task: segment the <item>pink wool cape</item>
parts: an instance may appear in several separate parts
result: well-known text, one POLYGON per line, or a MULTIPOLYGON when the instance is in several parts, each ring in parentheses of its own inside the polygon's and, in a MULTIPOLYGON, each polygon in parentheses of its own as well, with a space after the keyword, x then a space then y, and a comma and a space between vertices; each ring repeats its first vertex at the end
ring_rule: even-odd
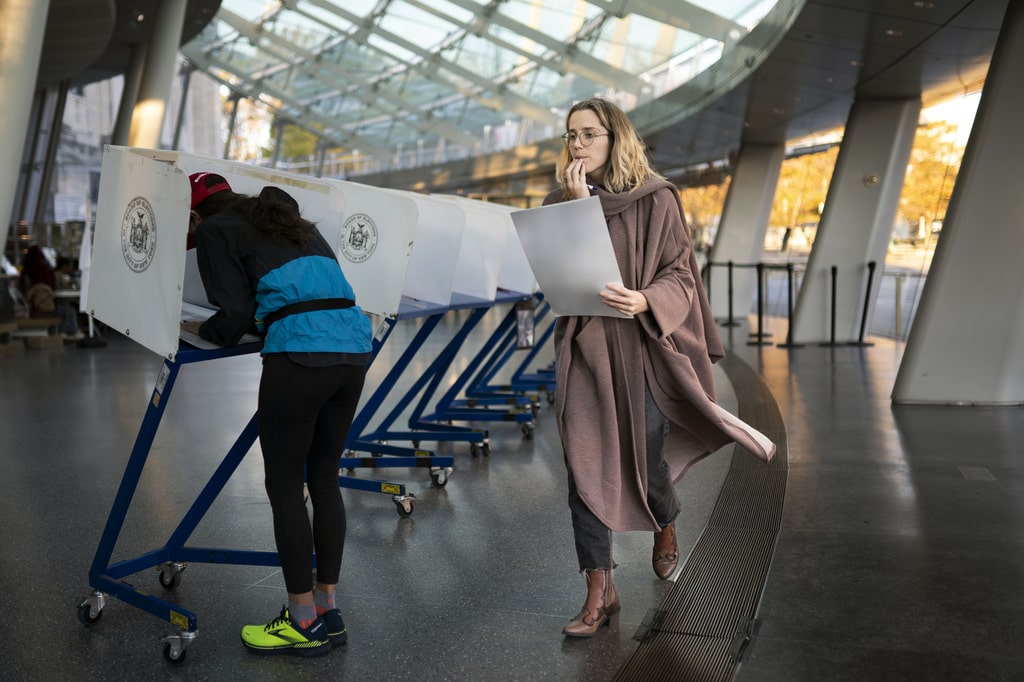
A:
MULTIPOLYGON (((633 319, 564 316, 557 319, 555 333, 557 386, 555 408, 562 445, 582 500, 604 524, 613 530, 661 530, 647 503, 647 481, 644 387, 646 383, 658 408, 671 422, 663 451, 673 482, 678 481, 695 462, 733 441, 767 462, 774 455, 775 447, 765 436, 716 404, 711 364, 725 355, 702 283, 676 189, 669 182, 655 178, 633 191, 615 194, 597 188, 625 287, 643 292, 650 309, 633 319)), ((544 204, 561 202, 561 191, 550 193, 544 204)))

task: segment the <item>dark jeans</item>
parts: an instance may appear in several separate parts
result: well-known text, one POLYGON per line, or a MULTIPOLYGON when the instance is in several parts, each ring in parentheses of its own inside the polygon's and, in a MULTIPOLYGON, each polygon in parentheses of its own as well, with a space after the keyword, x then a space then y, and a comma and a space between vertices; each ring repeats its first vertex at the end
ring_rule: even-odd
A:
POLYGON ((362 366, 342 365, 323 367, 308 367, 293 363, 284 352, 264 355, 258 402, 259 437, 264 460, 266 490, 272 507, 274 532, 287 592, 300 595, 312 589, 313 554, 315 550, 318 582, 336 585, 340 572, 346 528, 346 517, 338 481, 338 466, 364 383, 366 368, 362 366), (313 510, 312 528, 303 497, 303 481, 307 486, 313 510))
MULTIPOLYGON (((673 521, 679 513, 679 505, 670 478, 669 469, 662 456, 662 451, 669 422, 659 411, 649 391, 645 387, 645 424, 646 428, 648 484, 647 501, 659 525, 663 528, 673 521)), ((572 518, 576 549, 580 570, 611 569, 614 565, 612 554, 612 531, 595 516, 579 496, 572 473, 568 470, 569 504, 572 518)))

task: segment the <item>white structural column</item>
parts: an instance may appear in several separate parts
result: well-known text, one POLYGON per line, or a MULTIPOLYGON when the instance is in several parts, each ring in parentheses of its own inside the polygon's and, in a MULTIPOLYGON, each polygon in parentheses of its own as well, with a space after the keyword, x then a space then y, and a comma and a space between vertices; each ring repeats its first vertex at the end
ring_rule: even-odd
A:
POLYGON ((1007 10, 954 190, 891 397, 897 403, 987 404, 1024 404, 1024 193, 1019 184, 1024 175, 1024 136, 1019 128, 1024 99, 1024 3, 1012 2, 1007 10))
POLYGON ((756 285, 757 271, 753 266, 760 260, 785 150, 784 145, 745 145, 739 152, 719 226, 709 258, 713 265, 710 270, 710 295, 713 313, 717 319, 728 317, 730 312, 728 269, 725 263, 734 262, 732 282, 732 313, 742 320, 750 311, 756 285))
POLYGON ((0 5, 0 101, 4 102, 4 110, 0 120, 0 221, 0 253, 6 247, 10 220, 18 184, 20 165, 30 118, 49 4, 49 0, 4 0, 0 5))
POLYGON ((122 92, 117 116, 111 138, 111 143, 120 146, 128 145, 134 107, 139 98, 139 93, 142 77, 146 62, 147 44, 143 43, 135 46, 132 50, 127 71, 124 75, 122 92))
POLYGON ((176 55, 180 44, 187 4, 187 0, 160 0, 154 19, 153 33, 146 54, 145 65, 139 89, 138 98, 133 110, 128 146, 158 148, 167 104, 176 67, 176 55))
POLYGON ((867 320, 873 310, 921 108, 920 100, 858 100, 851 109, 815 239, 797 299, 791 331, 793 343, 859 341, 866 300, 868 307, 867 320), (874 278, 868 276, 870 262, 876 263, 874 278), (870 294, 866 289, 872 279, 870 294))

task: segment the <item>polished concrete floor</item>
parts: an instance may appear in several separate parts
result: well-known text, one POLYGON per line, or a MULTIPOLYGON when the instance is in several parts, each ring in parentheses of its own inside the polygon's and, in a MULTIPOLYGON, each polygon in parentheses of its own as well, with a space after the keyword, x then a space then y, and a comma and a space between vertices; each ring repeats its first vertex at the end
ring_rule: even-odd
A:
MULTIPOLYGON (((456 460, 446 486, 433 487, 425 469, 356 470, 355 476, 402 481, 416 496, 414 513, 402 519, 388 495, 344 489, 350 522, 339 599, 350 633, 348 644, 317 660, 248 655, 238 640, 239 626, 275 617, 285 597, 279 569, 191 563, 174 592, 164 591, 153 568, 127 578, 137 588, 181 604, 198 615, 199 634, 177 666, 164 661, 159 640, 176 631, 171 624, 113 598, 97 624, 81 625, 75 607, 88 592, 89 567, 162 364, 160 357, 109 331, 107 347, 23 352, 0 360, 0 504, 3 511, 0 592, 6 627, 0 650, 5 680, 160 680, 165 679, 612 680, 639 645, 633 638, 646 614, 663 601, 674 583, 657 581, 649 565, 650 533, 616 534, 616 581, 624 607, 621 614, 593 640, 567 641, 559 632, 583 601, 584 587, 575 567, 562 461, 552 417, 543 400, 532 439, 511 422, 489 422, 491 456, 472 457, 465 443, 436 447, 456 460)), ((722 330, 731 352, 765 378, 786 424, 788 468, 784 513, 752 640, 737 670, 739 680, 1024 680, 1024 408, 892 407, 889 396, 902 351, 901 343, 874 338, 871 347, 751 346, 746 325, 722 330)), ((116 561, 162 546, 253 412, 260 360, 250 355, 182 366, 115 551, 116 561)), ((200 524, 192 540, 202 546, 264 550, 273 548, 258 451, 254 447, 200 524)), ((735 452, 727 448, 697 465, 677 487, 684 506, 678 535, 685 556, 705 527, 735 452)), ((400 323, 370 371, 372 388, 418 326, 414 320, 400 323)), ((452 313, 421 353, 424 364, 464 318, 452 313)), ((744 402, 718 369, 720 401, 732 410, 744 402)), ((499 315, 494 311, 467 345, 465 357, 499 315)), ((778 320, 768 321, 776 340, 785 337, 778 320)))

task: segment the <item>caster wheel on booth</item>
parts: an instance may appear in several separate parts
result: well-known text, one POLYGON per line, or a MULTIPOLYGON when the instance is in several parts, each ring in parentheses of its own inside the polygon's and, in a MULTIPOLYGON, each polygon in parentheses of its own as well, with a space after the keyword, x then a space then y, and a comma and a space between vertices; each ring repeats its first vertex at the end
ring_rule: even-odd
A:
POLYGON ((101 609, 93 613, 91 604, 87 602, 78 606, 78 618, 83 625, 92 625, 100 621, 104 611, 101 609))

